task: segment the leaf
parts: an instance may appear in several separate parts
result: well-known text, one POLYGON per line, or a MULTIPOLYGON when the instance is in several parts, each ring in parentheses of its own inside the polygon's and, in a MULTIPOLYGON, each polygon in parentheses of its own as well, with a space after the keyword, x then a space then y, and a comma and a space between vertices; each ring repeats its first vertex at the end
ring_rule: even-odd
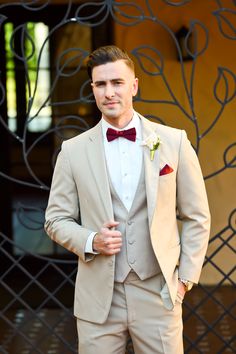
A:
POLYGON ((39 230, 43 229, 44 221, 44 212, 43 208, 30 206, 23 204, 19 202, 16 208, 16 211, 17 217, 20 223, 26 228, 30 230, 39 230))
POLYGON ((234 10, 222 8, 223 9, 219 9, 213 12, 213 15, 216 17, 220 31, 224 37, 231 40, 235 40, 236 38, 236 11, 234 10))
POLYGON ((163 0, 163 3, 164 1, 167 5, 176 6, 181 6, 186 4, 190 2, 192 0, 179 0, 173 1, 167 0, 163 0))
POLYGON ((115 21, 120 24, 128 26, 133 26, 143 21, 144 19, 144 12, 142 8, 138 5, 134 3, 119 3, 115 1, 113 1, 113 9, 111 13, 115 21))
POLYGON ((8 17, 6 17, 6 16, 1 14, 0 17, 0 26, 3 24, 8 17))
POLYGON ((217 100, 220 104, 224 105, 229 102, 235 97, 236 93, 236 77, 234 73, 227 68, 222 67, 218 67, 218 74, 214 87, 214 95, 217 100), (220 95, 222 96, 224 97, 220 97, 220 95))
POLYGON ((42 1, 40 0, 21 0, 21 4, 25 9, 33 11, 38 11, 46 7, 50 2, 50 0, 44 0, 42 5, 42 1))
POLYGON ((236 143, 233 143, 229 145, 225 151, 223 156, 225 165, 228 168, 235 168, 236 166, 236 143))
POLYGON ((80 69, 84 61, 88 54, 87 52, 79 48, 70 48, 62 52, 57 61, 56 65, 56 69, 60 76, 65 77, 69 77, 75 75, 80 69))
POLYGON ((91 79, 87 80, 81 85, 80 92, 80 98, 82 102, 90 103, 94 103, 95 101, 91 87, 91 79))
POLYGON ((132 53, 137 59, 142 70, 149 75, 155 76, 162 75, 163 73, 164 65, 164 61, 162 56, 160 52, 156 49, 152 47, 148 46, 140 46, 142 47, 135 48, 132 52, 132 53))
POLYGON ((98 3, 94 2, 87 2, 79 6, 77 10, 76 9, 75 17, 79 23, 89 25, 90 27, 97 26, 103 23, 107 18, 109 14, 109 8, 106 1, 102 1, 98 3))
POLYGON ((231 213, 229 217, 229 226, 234 232, 235 234, 236 232, 236 209, 234 209, 231 213))
POLYGON ((12 34, 10 41, 10 46, 12 51, 16 58, 17 58, 21 61, 28 61, 31 59, 35 52, 35 45, 33 40, 29 33, 25 24, 22 24, 15 28, 15 29, 12 34), (19 52, 17 52, 14 46, 15 41, 15 37, 20 38, 21 44, 21 48, 19 52), (27 52, 26 50, 25 48, 27 48, 27 52))
POLYGON ((0 80, 0 106, 2 105, 5 100, 6 96, 6 94, 4 86, 0 80))
POLYGON ((204 53, 206 49, 208 46, 208 31, 206 27, 200 22, 196 20, 194 20, 190 22, 190 27, 188 32, 185 38, 184 44, 187 52, 191 57, 196 58, 204 53), (204 35, 200 35, 200 31, 204 31, 204 35), (200 41, 200 37, 201 39, 201 44, 200 41))

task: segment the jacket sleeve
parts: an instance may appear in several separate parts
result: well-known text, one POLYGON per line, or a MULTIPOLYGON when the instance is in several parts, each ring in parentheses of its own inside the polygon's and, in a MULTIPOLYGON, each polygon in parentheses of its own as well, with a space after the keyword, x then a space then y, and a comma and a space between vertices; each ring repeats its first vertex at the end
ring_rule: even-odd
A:
POLYGON ((51 187, 48 204, 45 216, 45 229, 50 238, 68 250, 79 256, 83 261, 87 261, 93 259, 95 255, 85 254, 85 246, 90 233, 94 230, 89 230, 83 227, 79 223, 79 198, 78 193, 70 165, 69 159, 67 156, 67 151, 63 142, 61 151, 58 156, 53 175, 51 187))
POLYGON ((208 244, 210 228, 210 216, 205 186, 201 170, 197 156, 188 139, 185 132, 182 130, 182 135, 179 153, 179 162, 177 174, 177 206, 180 219, 182 221, 181 242, 181 250, 179 266, 179 277, 193 282, 198 283, 208 244))

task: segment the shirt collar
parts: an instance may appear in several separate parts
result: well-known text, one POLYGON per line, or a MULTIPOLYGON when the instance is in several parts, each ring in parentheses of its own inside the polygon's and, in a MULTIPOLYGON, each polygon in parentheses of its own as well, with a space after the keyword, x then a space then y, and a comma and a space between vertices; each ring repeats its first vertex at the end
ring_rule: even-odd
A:
POLYGON ((126 130, 134 127, 136 130, 136 139, 138 140, 142 140, 141 128, 141 124, 140 119, 137 113, 137 112, 133 111, 133 116, 131 120, 128 125, 121 129, 117 128, 110 124, 102 117, 101 121, 102 125, 102 128, 103 138, 106 139, 106 133, 108 128, 110 128, 118 130, 126 130))

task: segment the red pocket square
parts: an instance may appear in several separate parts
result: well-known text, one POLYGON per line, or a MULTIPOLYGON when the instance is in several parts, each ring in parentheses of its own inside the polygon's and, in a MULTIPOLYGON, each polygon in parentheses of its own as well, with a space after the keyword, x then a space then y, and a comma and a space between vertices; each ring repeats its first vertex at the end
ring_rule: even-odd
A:
POLYGON ((167 163, 160 171, 159 175, 162 176, 170 173, 174 171, 167 163))

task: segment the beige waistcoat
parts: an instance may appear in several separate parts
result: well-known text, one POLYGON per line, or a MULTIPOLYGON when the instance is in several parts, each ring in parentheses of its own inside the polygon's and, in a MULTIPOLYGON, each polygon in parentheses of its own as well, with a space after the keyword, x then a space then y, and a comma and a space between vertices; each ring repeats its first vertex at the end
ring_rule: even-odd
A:
POLYGON ((120 223, 116 229, 122 233, 123 242, 121 251, 116 255, 115 272, 115 281, 120 282, 124 281, 131 269, 137 273, 141 280, 149 278, 161 272, 161 271, 152 247, 149 228, 147 206, 145 183, 144 168, 142 167, 141 173, 135 196, 129 213, 127 210, 115 190, 110 179, 110 186, 114 215, 114 219, 120 223))

